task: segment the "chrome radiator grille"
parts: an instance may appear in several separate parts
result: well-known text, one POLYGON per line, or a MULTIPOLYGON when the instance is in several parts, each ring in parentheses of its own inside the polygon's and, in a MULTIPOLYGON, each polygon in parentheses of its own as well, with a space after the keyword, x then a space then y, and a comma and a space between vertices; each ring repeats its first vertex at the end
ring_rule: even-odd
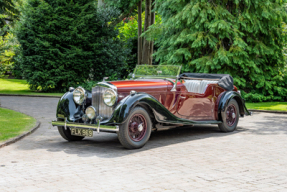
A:
POLYGON ((92 105, 97 111, 97 116, 99 116, 103 117, 103 120, 108 120, 111 116, 113 112, 113 107, 110 107, 105 104, 103 100, 103 96, 104 92, 109 88, 98 86, 92 88, 92 105))

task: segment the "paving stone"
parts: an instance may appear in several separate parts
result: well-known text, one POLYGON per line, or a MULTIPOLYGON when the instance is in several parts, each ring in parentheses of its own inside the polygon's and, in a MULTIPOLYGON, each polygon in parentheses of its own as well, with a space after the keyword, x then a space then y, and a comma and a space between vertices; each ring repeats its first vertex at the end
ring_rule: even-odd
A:
POLYGON ((232 133, 221 133, 215 125, 204 125, 152 133, 150 140, 143 149, 133 150, 125 150, 118 141, 116 134, 105 133, 97 134, 93 137, 79 142, 68 142, 61 138, 56 128, 51 127, 50 122, 55 119, 55 115, 58 99, 54 98, 46 98, 1 96, 0 100, 3 107, 13 109, 32 116, 41 122, 41 127, 32 134, 13 144, 0 149, 0 191, 98 191, 191 191, 195 192, 218 191, 287 191, 287 115, 266 113, 256 113, 251 117, 241 118, 237 130, 232 133))

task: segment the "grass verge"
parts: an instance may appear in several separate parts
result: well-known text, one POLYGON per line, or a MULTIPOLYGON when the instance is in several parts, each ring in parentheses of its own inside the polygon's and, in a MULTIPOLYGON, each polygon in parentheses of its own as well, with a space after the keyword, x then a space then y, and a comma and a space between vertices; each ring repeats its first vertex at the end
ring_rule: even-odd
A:
POLYGON ((287 102, 263 102, 259 103, 246 103, 247 109, 261 110, 274 111, 278 111, 287 112, 287 102))
POLYGON ((30 90, 26 80, 12 79, 0 79, 0 94, 5 94, 22 95, 26 95, 45 96, 61 96, 64 94, 62 93, 47 93, 35 92, 30 90))
POLYGON ((17 136, 31 129, 36 124, 36 120, 32 117, 26 115, 9 109, 1 108, 0 109, 0 142, 2 142, 9 139, 17 136))

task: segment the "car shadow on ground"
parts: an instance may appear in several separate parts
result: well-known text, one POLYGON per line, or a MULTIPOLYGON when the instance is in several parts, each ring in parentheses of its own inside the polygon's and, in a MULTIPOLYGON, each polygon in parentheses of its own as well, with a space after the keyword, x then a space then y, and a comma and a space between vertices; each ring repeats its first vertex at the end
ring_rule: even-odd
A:
MULTIPOLYGON (((60 135, 52 137, 49 139, 37 140, 42 143, 38 147, 45 150, 52 152, 60 152, 62 151, 68 154, 75 154, 81 157, 89 157, 96 156, 102 158, 114 158, 142 152, 153 149, 185 142, 189 142, 193 140, 206 139, 212 137, 224 137, 239 133, 245 131, 245 129, 238 127, 236 131, 229 133, 224 133, 220 132, 217 125, 199 125, 201 126, 187 127, 188 126, 162 131, 152 132, 150 139, 144 147, 140 149, 128 150, 123 147, 118 140, 117 135, 112 133, 101 133, 98 135, 94 131, 94 138, 85 138, 84 140, 75 142, 68 142, 63 139, 60 135)), ((32 150, 27 146, 19 146, 18 148, 25 150, 32 150)))

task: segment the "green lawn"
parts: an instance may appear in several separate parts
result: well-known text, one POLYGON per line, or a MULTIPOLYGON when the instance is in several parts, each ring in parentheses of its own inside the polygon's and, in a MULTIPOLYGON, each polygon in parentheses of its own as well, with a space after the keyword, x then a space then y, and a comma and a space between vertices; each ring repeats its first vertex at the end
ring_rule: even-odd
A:
POLYGON ((262 102, 260 103, 246 103, 247 109, 263 110, 278 111, 287 111, 287 102, 262 102))
POLYGON ((26 131, 30 130, 36 124, 36 120, 32 117, 26 115, 15 111, 3 108, 0 108, 0 142, 4 141, 17 136, 26 131))
POLYGON ((6 94, 25 95, 31 95, 50 96, 61 96, 64 94, 60 93, 45 93, 30 91, 27 83, 25 80, 13 79, 0 79, 0 94, 6 94))

